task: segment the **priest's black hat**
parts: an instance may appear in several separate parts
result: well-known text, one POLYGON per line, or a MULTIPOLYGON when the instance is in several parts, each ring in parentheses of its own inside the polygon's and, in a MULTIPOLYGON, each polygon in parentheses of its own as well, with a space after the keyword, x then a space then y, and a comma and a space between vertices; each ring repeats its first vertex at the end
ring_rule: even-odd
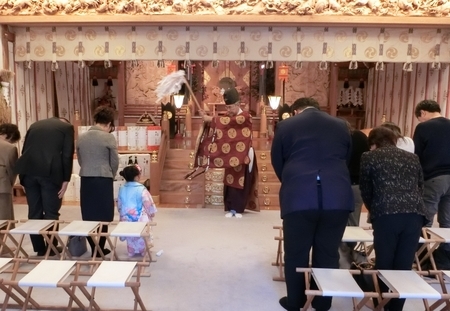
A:
POLYGON ((238 92, 235 88, 231 88, 231 89, 226 90, 224 94, 223 95, 224 101, 226 105, 232 105, 237 103, 240 101, 240 97, 238 92))

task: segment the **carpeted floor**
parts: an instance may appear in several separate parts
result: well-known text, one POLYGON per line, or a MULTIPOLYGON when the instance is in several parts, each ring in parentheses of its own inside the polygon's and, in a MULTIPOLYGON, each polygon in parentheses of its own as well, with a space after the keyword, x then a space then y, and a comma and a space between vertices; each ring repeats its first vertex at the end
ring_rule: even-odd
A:
MULTIPOLYGON (((154 244, 153 253, 162 251, 161 256, 150 267, 151 277, 142 277, 141 295, 147 308, 156 311, 274 311, 283 310, 277 302, 286 292, 284 283, 271 281, 278 271, 271 264, 275 259, 277 243, 274 239, 276 232, 271 226, 281 224, 278 211, 263 211, 259 213, 246 213, 242 219, 226 218, 221 210, 208 209, 160 208, 155 218, 157 225, 153 230, 154 244)), ((96 300, 103 308, 126 309, 133 309, 133 297, 129 289, 106 290, 98 289, 96 300)), ((50 304, 64 304, 67 299, 61 289, 46 289, 35 289, 35 299, 50 304), (57 290, 61 290, 61 295, 55 295, 57 290)), ((80 219, 80 209, 74 206, 64 206, 61 210, 61 219, 67 220, 80 219)), ((351 299, 337 298, 333 300, 332 311, 352 311, 351 299)), ((27 205, 15 204, 16 219, 27 219, 27 205)), ((407 301, 404 311, 424 310, 421 301, 407 301)), ((29 238, 26 239, 26 250, 31 252, 29 238)), ((122 244, 120 251, 125 255, 125 248, 122 244)))

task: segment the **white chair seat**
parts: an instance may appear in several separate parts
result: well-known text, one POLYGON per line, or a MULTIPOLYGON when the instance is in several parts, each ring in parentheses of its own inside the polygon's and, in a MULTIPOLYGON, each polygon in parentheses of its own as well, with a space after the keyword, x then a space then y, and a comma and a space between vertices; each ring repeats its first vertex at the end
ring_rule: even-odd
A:
POLYGON ((443 239, 445 243, 450 243, 450 228, 428 228, 426 229, 435 234, 443 239))
POLYGON ((58 231, 58 235, 63 236, 89 236, 90 233, 99 226, 100 221, 87 221, 75 220, 70 223, 66 226, 58 231))
POLYGON ((103 261, 92 276, 91 276, 87 282, 87 286, 92 287, 125 287, 125 283, 128 282, 133 275, 134 268, 136 267, 137 262, 129 262, 107 261, 103 261))
POLYGON ((40 231, 49 226, 55 222, 55 220, 42 220, 30 219, 32 220, 28 220, 24 223, 19 224, 16 228, 9 230, 10 234, 39 234, 40 231))
POLYGON ((373 242, 373 236, 367 232, 367 231, 360 227, 347 226, 345 229, 344 234, 342 238, 342 242, 373 242))
POLYGON ((43 260, 34 268, 27 274, 18 282, 19 286, 38 287, 57 287, 58 283, 62 281, 72 272, 75 267, 76 261, 69 261, 43 260))
POLYGON ((415 272, 413 271, 395 270, 379 270, 380 278, 388 285, 391 290, 396 292, 399 294, 399 298, 406 298, 429 299, 441 299, 441 294, 434 289, 415 272))
POLYGON ((9 265, 10 262, 11 264, 12 258, 0 258, 0 273, 4 271, 9 265))
POLYGON ((141 237, 142 233, 145 229, 147 224, 146 222, 119 222, 115 228, 111 231, 110 236, 115 237, 141 237))
POLYGON ((312 273, 320 290, 323 292, 323 296, 344 297, 349 297, 362 298, 365 296, 364 293, 358 285, 351 274, 348 270, 340 269, 334 269, 312 268, 312 273))

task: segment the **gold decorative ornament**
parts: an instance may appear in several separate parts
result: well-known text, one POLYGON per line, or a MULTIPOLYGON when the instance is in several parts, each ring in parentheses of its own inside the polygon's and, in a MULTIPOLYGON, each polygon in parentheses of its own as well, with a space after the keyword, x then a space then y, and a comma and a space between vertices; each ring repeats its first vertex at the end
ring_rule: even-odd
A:
POLYGON ((268 178, 265 174, 263 177, 262 175, 261 181, 263 182, 267 182, 268 180, 268 178))
POLYGON ((263 189, 263 193, 265 194, 269 194, 270 190, 271 189, 267 186, 266 185, 263 189))
POLYGON ((269 206, 271 202, 272 201, 268 198, 265 198, 263 201, 263 202, 265 206, 269 206))
POLYGON ((153 163, 157 163, 158 161, 158 155, 157 151, 153 151, 151 155, 151 162, 153 163))
POLYGON ((189 169, 193 169, 194 168, 194 164, 193 163, 189 163, 188 166, 189 169))
POLYGON ((173 116, 172 112, 170 111, 166 111, 167 117, 169 119, 171 119, 173 116))
POLYGON ((264 152, 260 154, 260 159, 265 160, 267 157, 266 153, 264 152))
POLYGON ((185 189, 187 192, 191 192, 191 186, 190 185, 186 185, 185 189))
POLYGON ((264 171, 262 172, 267 171, 267 166, 266 165, 262 165, 261 167, 261 171, 264 171))
POLYGON ((190 152, 189 155, 189 156, 191 159, 194 158, 194 152, 190 152))

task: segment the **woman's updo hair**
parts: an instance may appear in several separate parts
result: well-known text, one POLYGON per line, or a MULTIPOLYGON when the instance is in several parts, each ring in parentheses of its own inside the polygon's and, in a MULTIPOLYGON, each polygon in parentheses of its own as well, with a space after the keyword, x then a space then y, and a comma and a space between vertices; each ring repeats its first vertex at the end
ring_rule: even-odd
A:
POLYGON ((372 129, 369 134, 368 140, 369 146, 376 145, 377 148, 384 147, 392 146, 396 146, 397 137, 395 133, 391 130, 386 127, 382 126, 379 126, 372 129))
POLYGON ((95 109, 93 117, 95 123, 99 124, 103 124, 105 125, 109 123, 111 123, 112 126, 114 122, 115 111, 111 108, 106 106, 100 106, 95 109))
POLYGON ((140 173, 140 169, 135 165, 130 165, 128 166, 127 166, 121 171, 119 173, 126 181, 131 182, 129 181, 134 181, 135 177, 139 175, 140 173))

